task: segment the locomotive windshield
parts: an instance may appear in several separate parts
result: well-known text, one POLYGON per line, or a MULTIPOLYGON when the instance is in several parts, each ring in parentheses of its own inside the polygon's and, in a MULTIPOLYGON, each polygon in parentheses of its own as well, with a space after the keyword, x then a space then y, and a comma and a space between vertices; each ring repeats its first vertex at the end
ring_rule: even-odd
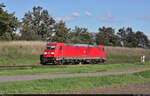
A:
POLYGON ((46 50, 55 50, 56 46, 57 45, 48 45, 46 48, 46 50))

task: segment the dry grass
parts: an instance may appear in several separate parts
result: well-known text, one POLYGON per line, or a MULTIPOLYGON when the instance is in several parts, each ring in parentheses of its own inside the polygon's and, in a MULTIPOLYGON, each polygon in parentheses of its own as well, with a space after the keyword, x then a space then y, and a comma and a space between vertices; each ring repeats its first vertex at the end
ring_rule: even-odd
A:
POLYGON ((150 49, 136 48, 130 48, 116 47, 107 47, 106 45, 105 49, 106 47, 106 51, 107 55, 118 55, 116 56, 120 55, 131 56, 143 56, 141 55, 149 56, 150 54, 150 49))
MULTIPOLYGON (((42 54, 44 49, 46 45, 46 42, 38 41, 4 41, 2 42, 1 40, 0 45, 0 64, 7 65, 8 63, 15 62, 14 64, 18 65, 20 61, 23 64, 23 62, 21 61, 27 60, 26 64, 24 64, 25 65, 30 62, 31 62, 30 65, 35 62, 39 62, 40 53, 41 54, 42 54), (11 61, 8 61, 9 60, 11 61)), ((150 60, 150 49, 134 48, 129 48, 115 47, 111 47, 105 46, 107 57, 107 62, 110 63, 135 63, 140 61, 140 56, 144 55, 146 56, 146 60, 150 60)))
POLYGON ((146 61, 149 61, 150 59, 150 49, 136 48, 130 48, 116 47, 106 47, 108 46, 105 47, 108 60, 106 60, 110 63, 133 63, 140 62, 140 57, 143 55, 147 56, 146 57, 146 61))
POLYGON ((2 42, 1 40, 0 45, 0 53, 2 53, 9 54, 10 52, 11 51, 16 49, 17 53, 28 54, 32 55, 33 54, 37 55, 35 54, 41 54, 41 53, 44 49, 45 45, 46 47, 46 42, 38 41, 8 41, 10 42, 6 41, 4 41, 2 42))
MULTIPOLYGON (((46 44, 46 42, 40 41, 1 41, 0 44, 0 53, 3 53, 4 52, 3 48, 4 50, 5 48, 5 53, 8 53, 11 49, 12 48, 17 48, 17 51, 20 51, 22 53, 28 53, 35 54, 39 53, 39 51, 43 50, 46 44)), ((136 48, 131 48, 115 47, 111 47, 105 46, 107 56, 120 56, 124 55, 125 56, 140 56, 144 55, 146 56, 150 56, 150 49, 136 48)))
POLYGON ((46 42, 40 41, 0 41, 0 46, 7 46, 5 45, 10 46, 40 46, 38 47, 42 46, 45 46, 46 42))

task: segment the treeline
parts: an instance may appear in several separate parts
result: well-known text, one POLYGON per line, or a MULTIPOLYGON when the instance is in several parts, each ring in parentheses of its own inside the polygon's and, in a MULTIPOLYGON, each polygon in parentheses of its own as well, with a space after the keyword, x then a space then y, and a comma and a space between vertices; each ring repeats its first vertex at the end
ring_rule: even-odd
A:
POLYGON ((31 40, 39 40, 53 42, 57 42, 74 43, 78 43, 83 44, 81 43, 88 44, 101 44, 107 46, 114 46, 133 47, 150 47, 149 42, 150 42, 148 38, 144 33, 140 31, 134 32, 131 27, 125 28, 120 28, 116 33, 114 28, 109 27, 100 27, 97 32, 89 32, 87 28, 82 28, 77 26, 76 25, 74 29, 67 28, 65 22, 62 21, 56 22, 54 18, 49 15, 48 10, 46 10, 39 6, 35 7, 33 7, 32 11, 28 11, 24 16, 20 22, 17 17, 14 16, 14 13, 9 13, 3 9, 5 6, 4 4, 0 4, 0 40, 2 41, 21 40, 26 40, 30 41, 31 40))

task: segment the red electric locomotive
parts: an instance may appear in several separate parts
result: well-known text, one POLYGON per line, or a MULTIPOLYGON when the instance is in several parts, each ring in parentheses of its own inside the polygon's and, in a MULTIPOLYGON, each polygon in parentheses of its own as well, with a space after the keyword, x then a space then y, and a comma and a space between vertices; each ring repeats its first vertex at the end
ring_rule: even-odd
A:
POLYGON ((94 63, 105 62, 106 60, 106 56, 104 47, 101 45, 97 45, 81 44, 73 44, 57 43, 47 43, 46 50, 45 48, 44 52, 45 53, 40 56, 40 60, 41 64, 68 64, 87 63, 85 64, 90 63, 94 63))

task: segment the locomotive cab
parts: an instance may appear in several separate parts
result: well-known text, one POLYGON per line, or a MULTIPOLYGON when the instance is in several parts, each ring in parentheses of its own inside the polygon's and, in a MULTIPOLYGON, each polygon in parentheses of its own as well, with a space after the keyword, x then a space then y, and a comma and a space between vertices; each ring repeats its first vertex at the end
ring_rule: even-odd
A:
POLYGON ((57 45, 47 45, 44 51, 44 55, 43 53, 44 57, 54 57, 56 46, 57 45))
POLYGON ((63 54, 64 47, 63 49, 64 43, 47 43, 46 48, 45 46, 44 52, 40 57, 40 63, 43 64, 51 63, 54 64, 58 63, 59 60, 57 59, 64 56, 62 56, 63 54))
POLYGON ((54 63, 54 61, 56 61, 55 55, 57 46, 57 44, 47 44, 46 48, 44 49, 44 53, 40 56, 40 60, 41 62, 39 63, 43 64, 50 63, 54 63))

